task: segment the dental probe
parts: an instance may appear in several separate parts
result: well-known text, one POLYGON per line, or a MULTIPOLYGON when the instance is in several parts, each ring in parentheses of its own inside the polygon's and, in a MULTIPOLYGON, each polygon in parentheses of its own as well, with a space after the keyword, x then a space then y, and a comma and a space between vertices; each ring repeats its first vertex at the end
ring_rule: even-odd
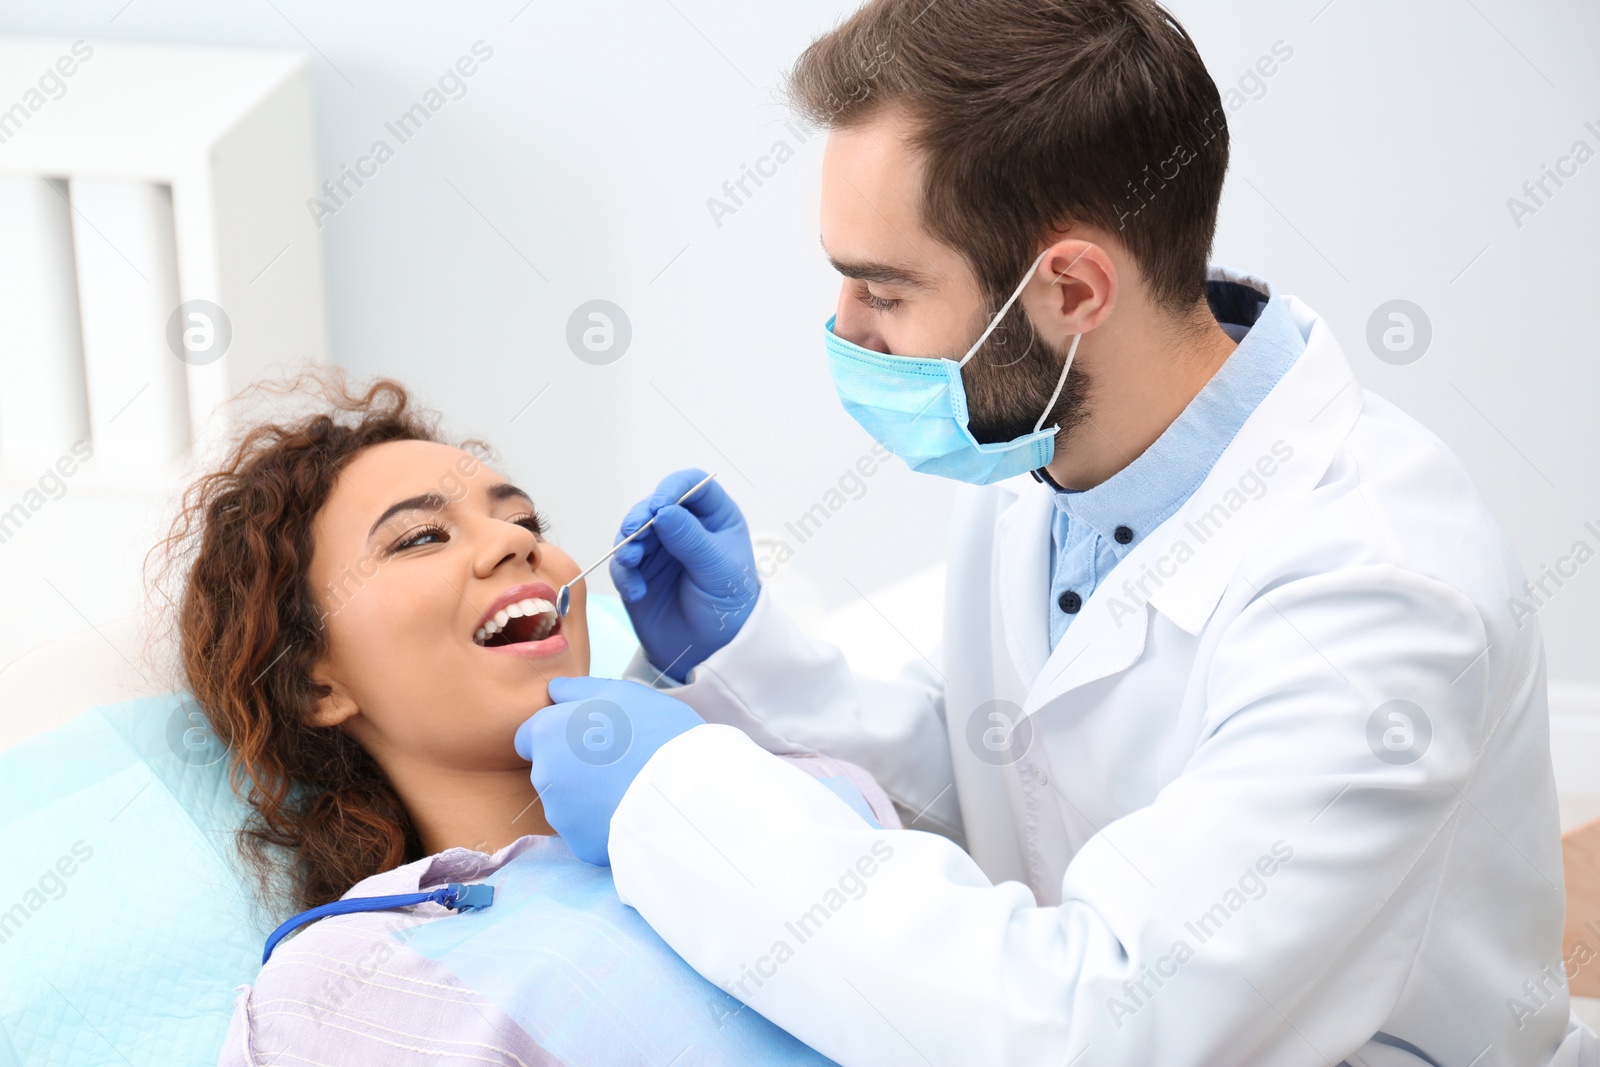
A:
MULTIPOLYGON (((556 608, 559 617, 564 617, 569 609, 571 587, 608 560, 620 549, 638 537, 656 521, 659 511, 631 534, 617 543, 601 557, 572 580, 562 586, 558 592, 556 608)), ((717 476, 714 471, 685 492, 675 503, 680 506, 717 476)))

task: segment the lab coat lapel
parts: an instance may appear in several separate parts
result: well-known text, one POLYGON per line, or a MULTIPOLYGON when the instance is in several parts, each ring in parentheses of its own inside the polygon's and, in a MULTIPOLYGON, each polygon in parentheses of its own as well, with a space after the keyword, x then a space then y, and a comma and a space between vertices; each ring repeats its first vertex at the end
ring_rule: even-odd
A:
POLYGON ((1178 511, 1120 561, 1088 599, 1037 677, 1022 711, 1029 715, 1058 695, 1133 666, 1144 650, 1150 610, 1158 610, 1192 636, 1201 630, 1261 525, 1316 485, 1360 412, 1363 395, 1328 324, 1295 297, 1285 299, 1306 340, 1306 349, 1249 418, 1198 489, 1178 511), (1252 474, 1268 488, 1258 500, 1243 495, 1237 487, 1252 474), (1272 476, 1263 475, 1263 460, 1271 460, 1272 476))
POLYGON ((1365 396, 1328 324, 1293 296, 1285 299, 1306 339, 1306 349, 1237 434, 1197 492, 1141 548, 1138 571, 1154 570, 1167 577, 1149 584, 1149 605, 1189 634, 1199 635, 1230 582, 1241 581, 1252 587, 1246 554, 1264 526, 1319 484, 1361 412, 1365 396))
MULTIPOLYGON (((1144 649, 1148 608, 1143 604, 1127 605, 1125 610, 1107 610, 1109 580, 1100 584, 1087 600, 1051 654, 1023 706, 1023 714, 1031 715, 1060 694, 1126 669, 1136 662, 1144 649)), ((1115 578, 1137 553, 1137 549, 1114 568, 1109 578, 1115 578)))
POLYGON ((1051 524, 1055 507, 1050 489, 1024 476, 996 486, 1016 497, 996 522, 995 603, 1006 646, 1018 677, 1028 686, 1038 677, 1050 654, 1048 604, 1051 524))
POLYGON ((1003 484, 1018 497, 997 521, 995 594, 1006 645, 1018 676, 1029 691, 1022 712, 1029 715, 1058 692, 1127 668, 1138 658, 1144 646, 1146 609, 1141 605, 1109 616, 1093 594, 1053 652, 1049 644, 1050 538, 1055 509, 1052 489, 1030 480, 1017 479, 1003 484), (1052 680, 1070 667, 1073 671, 1069 685, 1052 680))

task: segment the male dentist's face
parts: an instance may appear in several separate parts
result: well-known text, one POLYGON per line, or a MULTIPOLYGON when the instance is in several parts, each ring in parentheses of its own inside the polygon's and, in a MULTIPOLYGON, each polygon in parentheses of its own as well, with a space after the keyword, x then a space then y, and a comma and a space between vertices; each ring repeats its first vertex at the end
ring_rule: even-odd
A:
MULTIPOLYGON (((927 233, 920 216, 923 163, 908 141, 908 124, 898 112, 886 111, 861 126, 831 132, 824 155, 821 215, 823 249, 843 277, 833 332, 863 348, 899 356, 960 359, 1010 293, 986 294, 965 255, 927 233)), ((1076 278, 1058 273, 1080 256, 1089 258, 1083 266, 1098 269, 1106 253, 1083 239, 1057 241, 1062 253, 1046 257, 1003 322, 985 341, 963 371, 970 430, 979 442, 1008 441, 1031 431, 1055 392, 1065 354, 1065 334, 1075 320, 1064 313, 1089 290, 1076 278), (1042 336, 1037 322, 1048 324, 1042 336)), ((1047 420, 1070 432, 1084 409, 1092 375, 1080 358, 1047 420)))

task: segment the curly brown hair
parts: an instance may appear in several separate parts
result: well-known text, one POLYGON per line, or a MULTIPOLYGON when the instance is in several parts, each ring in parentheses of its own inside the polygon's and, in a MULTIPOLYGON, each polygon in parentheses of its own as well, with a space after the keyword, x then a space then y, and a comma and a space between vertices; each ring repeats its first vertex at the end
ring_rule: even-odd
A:
POLYGON ((255 393, 311 395, 321 409, 294 419, 261 423, 247 429, 220 466, 189 485, 168 535, 154 549, 166 575, 182 575, 173 625, 186 684, 229 752, 229 784, 253 811, 238 833, 239 852, 256 876, 264 900, 280 892, 285 872, 295 911, 336 900, 361 879, 423 856, 423 846, 404 805, 374 758, 342 728, 309 726, 309 717, 328 688, 313 681, 312 669, 327 649, 323 615, 307 574, 314 550, 312 524, 343 468, 362 450, 385 442, 413 440, 443 443, 436 413, 416 408, 403 385, 380 377, 358 392, 334 369, 306 373, 284 386, 256 386, 255 393))

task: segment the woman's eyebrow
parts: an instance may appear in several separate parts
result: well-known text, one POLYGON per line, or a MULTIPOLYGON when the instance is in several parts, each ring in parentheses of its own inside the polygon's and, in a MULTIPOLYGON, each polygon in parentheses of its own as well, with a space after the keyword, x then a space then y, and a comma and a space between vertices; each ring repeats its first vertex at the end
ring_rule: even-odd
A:
POLYGON ((384 522, 396 514, 407 511, 416 510, 440 511, 446 508, 449 502, 440 493, 430 492, 403 499, 389 506, 375 521, 369 531, 369 539, 384 522))
POLYGON ((514 497, 523 499, 532 507, 533 501, 529 494, 516 486, 506 483, 498 483, 489 487, 487 491, 491 502, 497 502, 514 497))
MULTIPOLYGON (((450 503, 443 495, 436 492, 429 492, 407 498, 391 504, 377 519, 369 530, 369 538, 390 518, 399 513, 414 510, 443 511, 450 503)), ((531 496, 521 489, 508 483, 498 483, 489 487, 487 491, 490 500, 495 503, 511 498, 519 498, 527 501, 531 508, 533 502, 531 496)))

